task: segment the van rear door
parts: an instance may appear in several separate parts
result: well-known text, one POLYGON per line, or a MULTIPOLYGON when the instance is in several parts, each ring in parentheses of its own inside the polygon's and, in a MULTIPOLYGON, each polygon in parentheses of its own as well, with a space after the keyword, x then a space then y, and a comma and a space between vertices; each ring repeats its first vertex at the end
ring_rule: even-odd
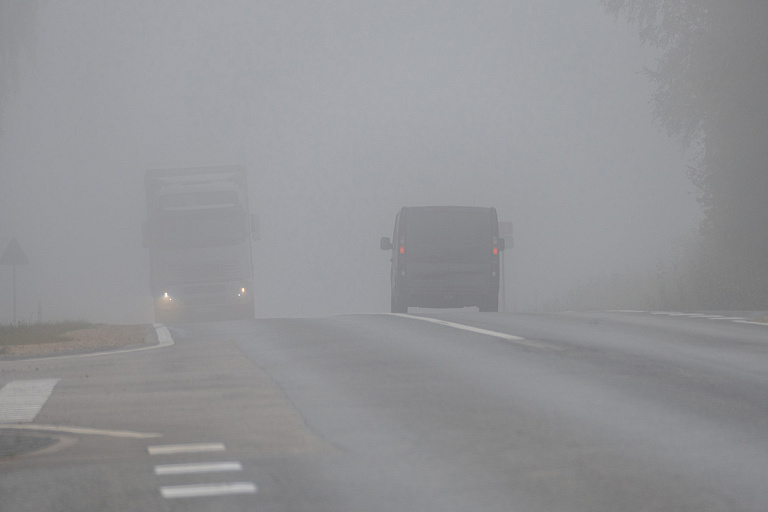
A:
POLYGON ((432 293, 447 298, 487 293, 491 288, 493 238, 494 234, 490 210, 486 209, 432 208, 409 208, 407 238, 409 289, 414 294, 432 293))

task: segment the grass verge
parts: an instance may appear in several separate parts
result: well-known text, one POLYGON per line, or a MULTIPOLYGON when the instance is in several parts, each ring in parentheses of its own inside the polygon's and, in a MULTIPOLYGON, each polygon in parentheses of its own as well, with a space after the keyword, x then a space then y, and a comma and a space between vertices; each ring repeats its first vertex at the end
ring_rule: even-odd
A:
POLYGON ((4 325, 0 325, 0 349, 11 346, 24 345, 31 345, 56 343, 68 340, 63 336, 69 332, 78 330, 95 328, 100 325, 83 321, 65 321, 63 322, 42 323, 36 324, 4 325))

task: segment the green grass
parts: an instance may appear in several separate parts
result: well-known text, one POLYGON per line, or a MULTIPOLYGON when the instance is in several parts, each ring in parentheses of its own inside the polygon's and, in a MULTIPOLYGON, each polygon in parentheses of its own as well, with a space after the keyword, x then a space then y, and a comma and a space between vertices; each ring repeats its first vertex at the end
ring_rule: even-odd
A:
POLYGON ((86 329, 96 327, 96 325, 85 321, 65 321, 63 322, 13 325, 9 324, 4 325, 0 324, 0 348, 15 345, 23 345, 53 343, 68 340, 62 336, 68 332, 81 329, 86 329))

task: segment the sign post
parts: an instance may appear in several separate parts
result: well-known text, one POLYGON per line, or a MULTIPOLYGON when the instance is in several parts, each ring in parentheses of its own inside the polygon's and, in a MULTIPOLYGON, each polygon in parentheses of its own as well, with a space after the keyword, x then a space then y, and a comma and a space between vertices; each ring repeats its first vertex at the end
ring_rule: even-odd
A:
POLYGON ((505 251, 502 251, 500 256, 501 258, 500 264, 501 270, 501 306, 500 311, 507 312, 506 297, 506 276, 505 257, 506 249, 512 249, 514 241, 513 236, 513 223, 500 221, 499 224, 499 236, 505 240, 505 251))
POLYGON ((13 281, 13 324, 16 324, 17 319, 16 296, 16 265, 29 263, 29 261, 15 238, 13 238, 0 259, 0 264, 8 265, 12 265, 13 281))

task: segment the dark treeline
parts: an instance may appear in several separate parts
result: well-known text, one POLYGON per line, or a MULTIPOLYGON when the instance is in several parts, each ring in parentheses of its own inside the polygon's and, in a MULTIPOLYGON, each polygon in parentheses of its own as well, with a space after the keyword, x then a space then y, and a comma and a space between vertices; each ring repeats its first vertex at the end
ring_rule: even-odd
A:
MULTIPOLYGON (((705 213, 698 239, 690 241, 673 263, 660 263, 656 272, 645 281, 653 284, 630 302, 653 307, 764 309, 768 306, 768 148, 768 31, 764 29, 768 18, 768 3, 763 0, 724 2, 717 0, 602 0, 607 12, 637 25, 642 42, 664 50, 655 67, 644 71, 655 87, 653 98, 655 119, 673 136, 679 137, 695 156, 689 167, 689 176, 700 191, 699 201, 705 213)), ((583 289, 619 288, 619 276, 612 276, 610 286, 594 281, 583 289)))

